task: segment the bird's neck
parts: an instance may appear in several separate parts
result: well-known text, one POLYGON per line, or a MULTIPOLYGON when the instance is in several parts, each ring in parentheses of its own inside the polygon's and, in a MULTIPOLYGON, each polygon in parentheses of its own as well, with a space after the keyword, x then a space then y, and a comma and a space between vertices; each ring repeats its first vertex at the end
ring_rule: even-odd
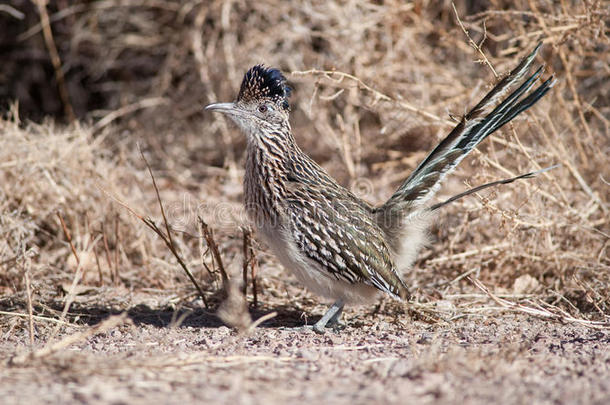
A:
POLYGON ((258 128, 248 137, 246 169, 247 173, 256 173, 263 176, 277 181, 284 176, 291 158, 296 154, 301 153, 291 132, 289 123, 287 122, 278 125, 258 128))
POLYGON ((290 131, 290 126, 269 131, 265 130, 248 137, 246 164, 244 182, 244 192, 246 205, 250 218, 256 223, 260 222, 267 223, 279 212, 281 201, 286 193, 286 183, 288 179, 288 175, 290 160, 299 150, 290 131))

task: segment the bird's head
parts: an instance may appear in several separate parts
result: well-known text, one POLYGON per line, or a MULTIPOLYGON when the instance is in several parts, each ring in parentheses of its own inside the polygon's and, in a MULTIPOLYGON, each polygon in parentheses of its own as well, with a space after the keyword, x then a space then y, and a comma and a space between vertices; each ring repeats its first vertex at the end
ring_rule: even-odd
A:
POLYGON ((275 130, 284 127, 288 122, 289 107, 288 100, 291 90, 286 84, 286 79, 279 70, 261 65, 256 65, 247 71, 242 82, 238 96, 235 102, 229 103, 217 103, 206 106, 206 110, 220 112, 228 115, 233 121, 237 123, 246 134, 255 134, 261 129, 275 130))

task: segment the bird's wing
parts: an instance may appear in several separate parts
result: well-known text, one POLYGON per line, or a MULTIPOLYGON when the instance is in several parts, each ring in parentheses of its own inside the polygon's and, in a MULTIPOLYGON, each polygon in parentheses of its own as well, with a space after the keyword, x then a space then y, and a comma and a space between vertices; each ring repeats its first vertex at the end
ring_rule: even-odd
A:
POLYGON ((321 268, 337 279, 352 283, 364 283, 375 287, 396 297, 403 298, 409 297, 407 288, 397 274, 391 259, 389 249, 384 240, 380 230, 366 210, 364 204, 346 190, 294 181, 288 181, 287 196, 283 202, 287 207, 290 218, 291 234, 299 250, 309 259, 319 264, 321 268))

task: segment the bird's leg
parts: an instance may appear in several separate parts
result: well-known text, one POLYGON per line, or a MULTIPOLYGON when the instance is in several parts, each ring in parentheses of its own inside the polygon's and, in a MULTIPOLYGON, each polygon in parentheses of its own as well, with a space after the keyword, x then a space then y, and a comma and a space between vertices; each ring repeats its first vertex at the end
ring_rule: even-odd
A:
POLYGON ((336 313, 330 318, 326 326, 328 327, 330 326, 334 326, 341 325, 341 318, 344 306, 343 302, 340 307, 336 313))
POLYGON ((341 315, 344 305, 343 299, 339 299, 332 304, 332 305, 319 321, 315 324, 313 326, 314 331, 321 333, 325 333, 325 327, 329 324, 331 325, 337 323, 341 315))

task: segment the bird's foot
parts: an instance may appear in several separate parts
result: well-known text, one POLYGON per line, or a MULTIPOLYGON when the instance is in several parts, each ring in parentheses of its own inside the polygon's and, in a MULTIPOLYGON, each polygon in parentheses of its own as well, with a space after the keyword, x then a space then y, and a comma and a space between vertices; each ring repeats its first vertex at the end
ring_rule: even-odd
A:
POLYGON ((279 327, 278 330, 285 331, 297 332, 301 332, 312 331, 318 334, 324 334, 328 331, 338 332, 346 328, 346 325, 342 322, 333 322, 332 324, 328 323, 325 325, 319 325, 318 323, 311 325, 305 325, 294 327, 279 327))
POLYGON ((319 324, 319 322, 315 324, 310 327, 314 331, 319 334, 324 334, 327 330, 331 330, 334 332, 338 332, 346 328, 346 324, 337 320, 332 321, 334 322, 329 322, 324 325, 319 324))
POLYGON ((344 304, 342 299, 338 299, 320 319, 313 325, 305 325, 301 327, 293 328, 281 328, 285 330, 289 329, 294 331, 299 330, 312 330, 319 334, 324 334, 327 328, 331 328, 332 330, 337 331, 341 330, 345 328, 344 324, 340 322, 340 320, 344 304))

